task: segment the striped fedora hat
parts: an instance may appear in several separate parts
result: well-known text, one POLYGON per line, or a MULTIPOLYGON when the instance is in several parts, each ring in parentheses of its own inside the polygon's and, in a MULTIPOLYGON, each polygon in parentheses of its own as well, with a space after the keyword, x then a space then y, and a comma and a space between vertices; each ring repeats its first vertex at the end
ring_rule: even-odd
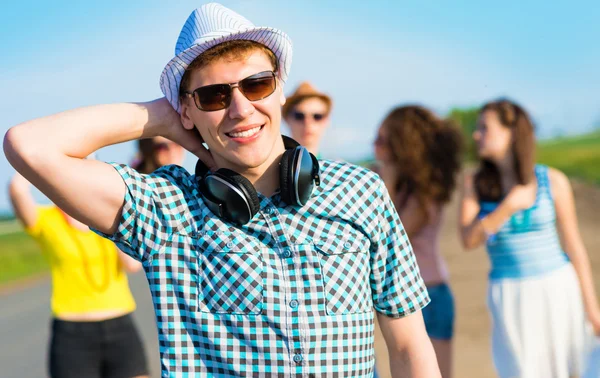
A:
POLYGON ((280 30, 268 27, 257 27, 245 18, 231 10, 217 3, 208 3, 193 11, 185 23, 178 38, 175 49, 175 57, 168 62, 161 75, 160 86, 163 93, 176 111, 180 113, 179 96, 179 86, 186 69, 196 57, 212 47, 227 41, 236 40, 251 40, 264 45, 274 53, 278 60, 279 67, 278 76, 283 82, 287 79, 291 65, 292 57, 292 44, 290 38, 280 30))

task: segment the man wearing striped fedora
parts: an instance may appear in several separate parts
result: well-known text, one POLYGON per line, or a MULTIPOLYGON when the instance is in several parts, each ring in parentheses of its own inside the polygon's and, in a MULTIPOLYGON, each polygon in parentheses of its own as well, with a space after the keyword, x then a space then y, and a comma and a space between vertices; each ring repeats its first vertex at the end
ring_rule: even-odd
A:
POLYGON ((79 109, 23 123, 9 130, 5 139, 5 153, 14 167, 72 216, 91 226, 96 232, 114 241, 122 250, 143 263, 155 306, 163 377, 230 376, 283 377, 369 377, 374 373, 374 309, 389 348, 392 373, 398 377, 439 377, 435 356, 424 327, 420 309, 430 301, 408 240, 381 179, 370 171, 349 164, 316 160, 306 149, 280 135, 281 107, 285 102, 282 87, 289 73, 292 51, 290 39, 277 29, 256 26, 224 6, 212 3, 193 11, 180 32, 173 59, 166 65, 159 81, 165 97, 151 102, 107 105, 79 109), (125 165, 83 159, 88 154, 107 145, 163 135, 199 156, 195 176, 178 166, 164 167, 146 176, 125 165))

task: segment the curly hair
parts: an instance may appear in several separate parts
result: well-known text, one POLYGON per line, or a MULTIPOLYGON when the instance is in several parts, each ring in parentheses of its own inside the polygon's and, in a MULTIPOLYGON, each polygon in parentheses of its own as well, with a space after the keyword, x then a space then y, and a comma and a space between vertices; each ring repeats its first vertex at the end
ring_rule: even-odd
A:
MULTIPOLYGON (((526 110, 514 102, 507 99, 498 99, 498 100, 486 103, 479 112, 480 116, 487 111, 494 111, 497 115, 502 125, 512 130, 513 135, 512 150, 514 161, 514 168, 517 175, 518 184, 527 184, 533 180, 535 159, 535 143, 534 126, 526 110)), ((502 189, 500 173, 497 166, 492 162, 485 159, 481 159, 479 168, 474 177, 475 190, 480 201, 489 201, 496 202, 501 200, 502 196, 502 189)))
POLYGON ((394 108, 383 121, 382 126, 389 134, 387 143, 390 148, 394 165, 398 174, 398 180, 393 186, 397 193, 403 193, 400 208, 405 206, 409 196, 414 195, 426 220, 429 218, 427 208, 430 203, 444 204, 450 200, 456 184, 456 177, 461 167, 464 144, 461 130, 451 121, 442 119, 426 108, 416 105, 411 105, 394 108))

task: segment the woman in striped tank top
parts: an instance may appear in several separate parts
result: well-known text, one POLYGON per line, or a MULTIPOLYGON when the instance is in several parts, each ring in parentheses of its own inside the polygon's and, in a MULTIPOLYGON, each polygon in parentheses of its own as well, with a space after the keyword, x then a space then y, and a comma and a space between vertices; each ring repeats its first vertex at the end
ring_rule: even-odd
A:
POLYGON ((579 233, 570 183, 563 172, 534 163, 535 142, 533 125, 524 109, 512 102, 503 99, 487 104, 482 108, 474 136, 481 165, 474 175, 466 175, 460 212, 461 234, 464 246, 469 249, 486 244, 491 264, 488 292, 488 303, 493 321, 492 342, 494 364, 500 377, 540 378, 567 377, 581 374, 585 351, 590 338, 589 325, 600 335, 600 309, 594 289, 589 259, 579 233))

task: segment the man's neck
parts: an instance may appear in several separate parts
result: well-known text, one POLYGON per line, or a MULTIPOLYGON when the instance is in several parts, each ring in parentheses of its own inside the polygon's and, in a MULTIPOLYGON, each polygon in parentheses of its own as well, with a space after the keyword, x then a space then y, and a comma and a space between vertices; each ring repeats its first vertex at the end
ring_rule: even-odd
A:
POLYGON ((226 163, 226 162, 219 163, 218 158, 215 159, 218 167, 221 168, 225 167, 234 171, 240 174, 250 181, 255 188, 257 192, 269 197, 279 188, 280 179, 279 176, 279 165, 282 155, 285 151, 282 140, 281 142, 275 145, 270 156, 264 163, 257 167, 252 168, 242 167, 236 167, 226 163))
POLYGON ((253 171, 248 171, 244 173, 244 176, 249 179, 252 184, 253 184, 257 191, 268 197, 270 197, 280 186, 280 167, 279 165, 281 157, 281 154, 278 154, 276 158, 261 174, 255 173, 253 171))

